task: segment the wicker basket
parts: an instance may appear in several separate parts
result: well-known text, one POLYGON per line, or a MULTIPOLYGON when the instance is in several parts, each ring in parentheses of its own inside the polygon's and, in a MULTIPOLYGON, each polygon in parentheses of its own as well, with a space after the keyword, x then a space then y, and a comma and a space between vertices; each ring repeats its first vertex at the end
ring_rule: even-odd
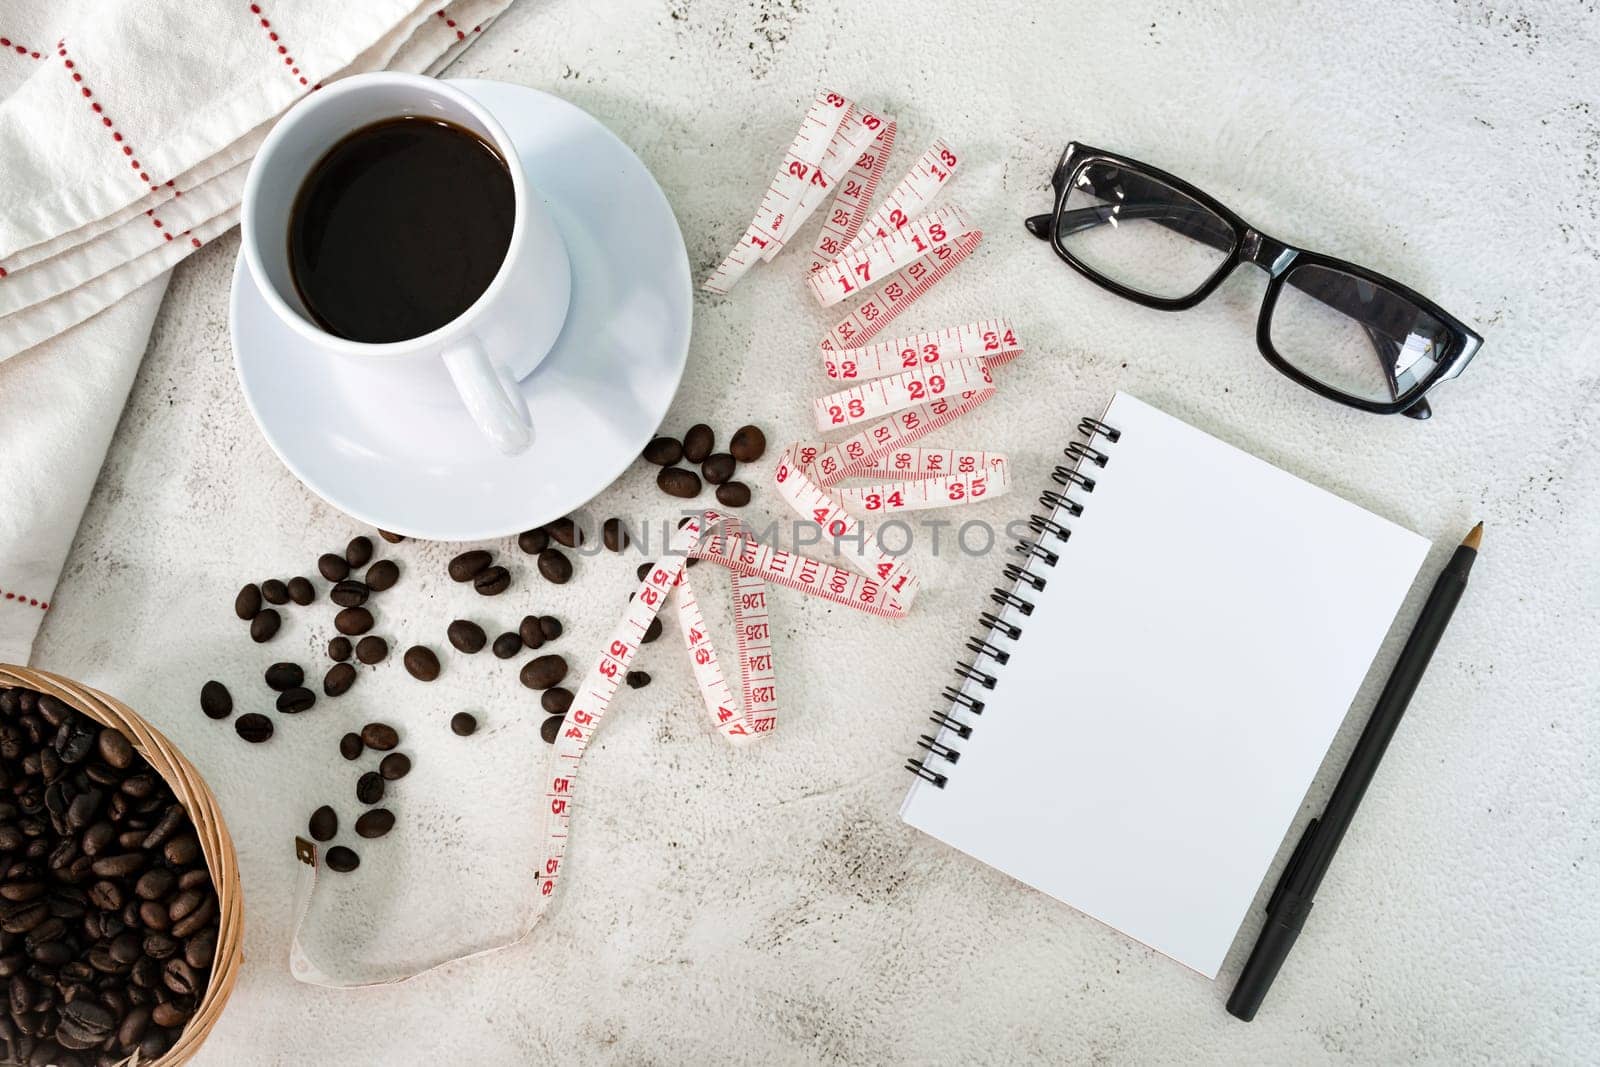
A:
POLYGON ((219 921, 216 954, 205 993, 179 1038, 152 1067, 175 1067, 190 1060, 214 1027, 234 987, 242 960, 243 902, 236 853, 215 797, 195 768, 170 741, 127 706, 95 690, 51 673, 0 663, 0 690, 21 686, 55 696, 98 723, 118 729, 129 738, 138 754, 166 781, 191 818, 218 898, 219 921))

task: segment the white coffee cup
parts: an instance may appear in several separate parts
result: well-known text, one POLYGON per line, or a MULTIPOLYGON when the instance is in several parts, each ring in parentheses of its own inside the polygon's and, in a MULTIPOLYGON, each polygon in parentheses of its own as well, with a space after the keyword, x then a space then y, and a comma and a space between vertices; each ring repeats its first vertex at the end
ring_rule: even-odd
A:
POLYGON ((265 138, 249 170, 243 196, 241 226, 244 255, 258 286, 272 311, 308 344, 334 358, 359 361, 374 374, 415 374, 420 387, 441 364, 478 428, 504 453, 521 452, 532 442, 531 414, 517 384, 547 355, 561 331, 568 310, 571 282, 567 249, 540 197, 528 184, 513 143, 499 123, 469 95, 429 77, 381 72, 351 76, 311 93, 289 110, 265 138), (402 116, 431 116, 463 126, 491 144, 508 164, 515 206, 509 246, 499 270, 479 298, 454 320, 420 337, 388 343, 363 343, 337 337, 323 330, 308 314, 291 278, 288 249, 291 212, 298 192, 310 169, 342 138, 365 125, 402 116))

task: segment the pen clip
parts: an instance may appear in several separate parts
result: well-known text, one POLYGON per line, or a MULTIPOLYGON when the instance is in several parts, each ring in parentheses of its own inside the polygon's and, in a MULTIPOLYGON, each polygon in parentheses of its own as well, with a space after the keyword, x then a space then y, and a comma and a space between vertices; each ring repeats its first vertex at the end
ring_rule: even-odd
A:
POLYGON ((1313 818, 1306 826, 1281 875, 1265 907, 1267 914, 1272 914, 1303 863, 1320 823, 1319 818, 1313 818))

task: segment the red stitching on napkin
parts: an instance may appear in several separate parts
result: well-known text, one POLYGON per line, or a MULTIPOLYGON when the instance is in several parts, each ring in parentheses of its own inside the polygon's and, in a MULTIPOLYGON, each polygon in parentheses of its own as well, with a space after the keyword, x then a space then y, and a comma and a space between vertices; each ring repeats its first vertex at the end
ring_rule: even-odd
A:
POLYGON ((274 47, 277 54, 283 57, 284 65, 290 68, 291 75, 297 78, 299 84, 303 86, 308 84, 307 78, 303 76, 293 56, 289 54, 286 45, 282 44, 278 33, 273 29, 270 20, 263 15, 261 4, 251 3, 249 9, 252 15, 256 16, 261 28, 266 31, 268 40, 274 47))
POLYGON ((42 611, 48 610, 50 604, 46 601, 41 601, 36 598, 28 597, 23 594, 16 593, 11 591, 0 590, 3 594, 5 600, 10 601, 15 601, 39 608, 42 611))
POLYGON ((112 119, 104 114, 102 105, 93 99, 94 93, 84 82, 81 72, 77 70, 75 61, 69 57, 64 40, 57 41, 57 54, 63 61, 64 68, 68 71, 74 83, 79 85, 83 98, 90 101, 89 107, 95 114, 100 115, 103 126, 111 131, 113 142, 120 144, 123 156, 129 159, 131 169, 138 175, 139 180, 147 185, 151 191, 157 191, 159 187, 152 182, 148 173, 134 154, 133 148, 125 142, 122 133, 116 130, 112 119))
POLYGON ((436 10, 436 16, 445 22, 446 26, 455 31, 455 35, 458 41, 465 39, 465 33, 458 28, 456 22, 448 17, 443 9, 436 10))
POLYGON ((11 51, 23 56, 37 60, 43 57, 41 52, 24 45, 14 42, 6 36, 0 36, 0 49, 11 51))

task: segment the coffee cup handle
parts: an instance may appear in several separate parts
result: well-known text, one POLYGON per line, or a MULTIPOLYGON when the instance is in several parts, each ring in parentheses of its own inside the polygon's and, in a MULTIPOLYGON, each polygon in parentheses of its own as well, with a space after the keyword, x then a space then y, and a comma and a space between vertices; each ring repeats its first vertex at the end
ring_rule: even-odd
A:
POLYGON ((466 408, 479 428, 501 452, 509 455, 523 452, 533 440, 531 415, 517 382, 506 368, 491 359, 477 337, 468 338, 445 349, 441 357, 466 408))

